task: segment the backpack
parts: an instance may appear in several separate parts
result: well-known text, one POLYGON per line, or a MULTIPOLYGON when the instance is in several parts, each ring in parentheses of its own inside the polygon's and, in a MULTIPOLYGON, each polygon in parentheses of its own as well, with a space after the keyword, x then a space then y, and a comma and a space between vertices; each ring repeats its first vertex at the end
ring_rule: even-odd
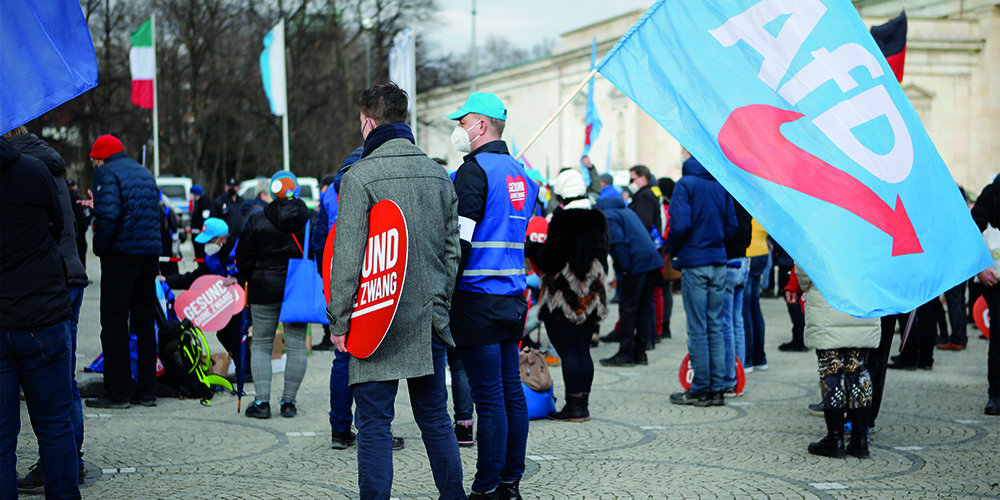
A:
POLYGON ((211 353, 204 335, 200 329, 191 324, 189 320, 181 321, 166 321, 160 331, 159 342, 160 357, 164 365, 165 370, 163 382, 178 391, 182 397, 197 399, 211 399, 214 395, 216 386, 224 388, 232 392, 234 389, 231 383, 223 377, 209 372, 211 365, 211 353))

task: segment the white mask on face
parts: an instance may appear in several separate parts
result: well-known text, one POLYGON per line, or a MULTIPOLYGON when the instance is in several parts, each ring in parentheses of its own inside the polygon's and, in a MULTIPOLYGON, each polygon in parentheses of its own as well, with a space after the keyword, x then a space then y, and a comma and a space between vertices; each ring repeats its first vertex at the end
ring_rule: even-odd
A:
MULTIPOLYGON (((477 122, 468 129, 464 129, 460 124, 456 126, 451 136, 451 139, 456 150, 461 153, 471 153, 471 143, 476 139, 469 140, 467 132, 471 130, 477 126, 479 122, 477 122)), ((481 137, 478 134, 476 138, 481 137)))
POLYGON ((633 194, 637 193, 641 188, 638 185, 636 181, 634 181, 628 185, 628 190, 633 194))
POLYGON ((207 243, 204 248, 206 255, 215 255, 221 250, 221 246, 215 243, 207 243))

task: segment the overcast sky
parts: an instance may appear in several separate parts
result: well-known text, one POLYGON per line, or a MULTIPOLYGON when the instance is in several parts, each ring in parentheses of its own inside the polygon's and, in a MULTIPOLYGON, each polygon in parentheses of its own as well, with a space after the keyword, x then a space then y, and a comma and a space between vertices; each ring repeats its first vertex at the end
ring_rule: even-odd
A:
MULTIPOLYGON (((528 49, 547 38, 557 39, 560 34, 637 9, 647 9, 654 0, 620 0, 611 2, 607 0, 477 0, 476 33, 478 44, 491 34, 505 37, 515 44, 528 49)), ((439 49, 445 52, 462 52, 471 45, 471 12, 472 0, 437 0, 441 10, 438 16, 439 26, 435 28, 428 28, 428 37, 439 45, 439 49)))

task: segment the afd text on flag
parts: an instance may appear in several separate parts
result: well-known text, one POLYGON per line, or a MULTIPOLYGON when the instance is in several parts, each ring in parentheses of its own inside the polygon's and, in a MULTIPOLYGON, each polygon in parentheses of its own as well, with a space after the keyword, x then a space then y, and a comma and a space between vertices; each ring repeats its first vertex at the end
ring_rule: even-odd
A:
POLYGON ((857 317, 872 317, 909 312, 991 265, 992 260, 954 181, 892 71, 849 0, 753 0, 701 1, 658 0, 597 66, 600 73, 645 110, 700 161, 732 193, 807 272, 834 307, 857 317))

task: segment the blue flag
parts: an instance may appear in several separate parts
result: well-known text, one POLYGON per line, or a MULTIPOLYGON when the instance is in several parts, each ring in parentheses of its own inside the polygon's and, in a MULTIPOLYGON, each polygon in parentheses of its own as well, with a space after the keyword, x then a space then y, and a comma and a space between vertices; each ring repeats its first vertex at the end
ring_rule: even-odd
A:
POLYGON ((5 133, 38 117, 50 110, 96 86, 98 75, 96 56, 88 27, 78 0, 18 0, 0 2, 0 133, 5 133))
POLYGON ((702 1, 660 0, 653 5, 598 65, 598 71, 656 120, 714 175, 801 266, 835 308, 861 318, 912 311, 992 264, 988 251, 949 172, 871 35, 849 0, 748 0, 702 1))
MULTIPOLYGON (((582 156, 588 156, 594 141, 598 138, 602 128, 602 124, 594 103, 594 93, 595 79, 590 79, 588 86, 587 105, 586 109, 585 128, 585 144, 582 156)), ((591 69, 593 69, 596 61, 596 35, 592 42, 591 69)), ((585 183, 589 186, 591 181, 587 168, 581 168, 585 183)))

